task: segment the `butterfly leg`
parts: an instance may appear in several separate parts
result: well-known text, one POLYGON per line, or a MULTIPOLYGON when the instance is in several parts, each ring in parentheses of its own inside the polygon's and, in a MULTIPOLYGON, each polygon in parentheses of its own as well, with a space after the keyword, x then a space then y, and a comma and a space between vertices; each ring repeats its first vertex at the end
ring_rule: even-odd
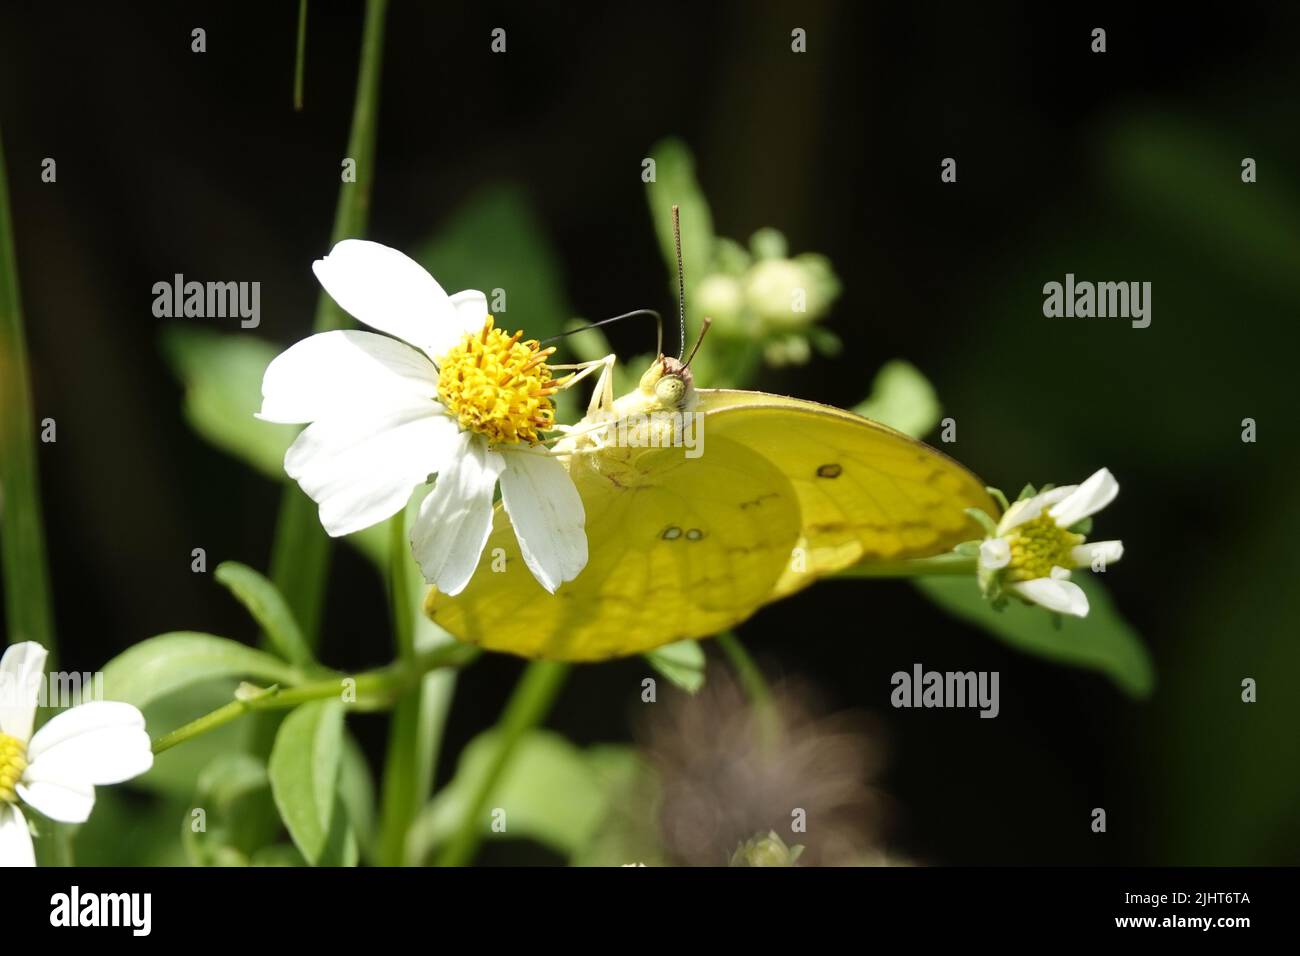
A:
POLYGON ((576 370, 576 372, 559 380, 563 388, 569 388, 599 369, 600 373, 587 410, 587 418, 590 419, 598 413, 612 409, 613 403, 612 378, 612 370, 617 357, 612 353, 596 360, 572 364, 559 364, 550 366, 552 370, 576 370))
POLYGON ((600 372, 583 422, 573 426, 559 425, 553 426, 556 432, 566 435, 588 435, 598 447, 603 445, 604 428, 599 426, 593 428, 593 424, 608 416, 613 406, 613 393, 612 370, 617 357, 612 353, 600 359, 579 363, 550 365, 552 370, 572 370, 571 374, 557 380, 560 387, 567 389, 598 370, 600 372))
POLYGON ((616 357, 613 353, 600 360, 603 366, 592 395, 587 412, 588 419, 593 419, 596 415, 612 413, 614 400, 612 374, 616 357))

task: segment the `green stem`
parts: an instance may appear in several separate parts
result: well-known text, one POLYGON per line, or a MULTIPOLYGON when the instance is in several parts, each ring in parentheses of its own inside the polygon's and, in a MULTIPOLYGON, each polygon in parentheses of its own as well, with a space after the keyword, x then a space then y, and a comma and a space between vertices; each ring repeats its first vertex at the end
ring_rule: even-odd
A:
POLYGON ((849 567, 831 576, 839 578, 905 578, 942 575, 947 576, 973 576, 977 569, 977 559, 954 553, 946 553, 932 557, 863 563, 849 567))
MULTIPOLYGON (((421 722, 425 695, 423 686, 417 686, 398 700, 393 710, 383 774, 379 836, 376 853, 380 865, 399 866, 404 864, 407 831, 427 793, 431 780, 420 772, 426 758, 421 752, 421 722)), ((390 520, 388 583, 392 623, 399 660, 408 660, 415 655, 414 625, 407 564, 412 561, 404 509, 390 520)))
POLYGON ((408 660, 415 656, 414 625, 412 618, 412 595, 409 585, 407 564, 413 560, 407 532, 405 507, 389 520, 389 552, 388 585, 393 632, 399 660, 408 660))
POLYGON ((0 537, 0 568, 3 572, 8 642, 37 641, 50 653, 49 666, 54 667, 55 642, 36 454, 34 415, 3 148, 0 141, 0 495, 3 501, 3 533, 0 537))
POLYGON ((780 734, 780 720, 770 688, 759 667, 733 632, 727 631, 717 635, 716 639, 736 674, 739 683, 755 712, 763 744, 770 745, 780 734))
POLYGON ((538 725, 549 711, 570 669, 570 664, 551 661, 535 661, 528 666, 516 687, 496 728, 495 749, 486 774, 468 804, 456 830, 437 858, 438 866, 462 866, 472 860, 481 842, 484 830, 484 811, 519 742, 526 733, 538 725))
MULTIPOLYGON (((56 650, 53 613, 36 457, 35 422, 3 143, 0 138, 0 561, 8 642, 36 641, 48 651, 46 669, 55 668, 56 650)), ((53 865, 73 865, 72 844, 70 828, 57 826, 47 844, 53 865)))
MULTIPOLYGON (((333 677, 310 681, 284 689, 273 689, 261 696, 246 700, 235 700, 155 740, 152 749, 156 754, 229 723, 249 712, 290 709, 308 701, 342 697, 343 689, 342 682, 347 675, 340 674, 333 677)), ((463 644, 448 644, 401 662, 354 676, 355 706, 372 706, 377 702, 391 702, 417 683, 427 673, 436 669, 462 667, 478 656, 479 649, 463 644)))
POLYGON ((305 64, 306 30, 307 20, 307 0, 300 0, 298 21, 294 77, 293 107, 295 111, 301 111, 303 104, 303 95, 305 64))
MULTIPOLYGON (((284 491, 272 550, 271 578, 287 599, 310 647, 318 644, 319 626, 330 553, 329 540, 320 527, 315 504, 292 482, 284 491)), ((356 181, 341 183, 330 245, 347 238, 364 235, 367 225, 373 176, 381 61, 387 0, 367 0, 355 102, 346 158, 355 160, 356 181)), ((316 333, 346 327, 349 323, 346 315, 323 290, 319 296, 314 323, 316 333)))

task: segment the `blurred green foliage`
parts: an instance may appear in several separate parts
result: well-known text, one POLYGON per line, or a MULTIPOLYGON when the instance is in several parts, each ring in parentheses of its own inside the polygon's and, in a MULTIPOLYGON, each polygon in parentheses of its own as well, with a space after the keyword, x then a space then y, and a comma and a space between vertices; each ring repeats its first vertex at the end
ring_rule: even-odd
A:
POLYGON ((887 425, 914 437, 923 437, 940 421, 942 408, 934 388, 915 366, 905 360, 895 359, 885 364, 876 375, 867 398, 852 409, 858 414, 887 425))
MULTIPOLYGON (((481 817, 481 835, 488 839, 532 839, 567 859, 583 851, 595 836, 610 807, 610 781, 618 779, 638 760, 631 747, 609 745, 582 749, 553 732, 536 730, 526 733, 516 746, 513 758, 490 792, 487 803, 492 812, 481 817)), ((455 775, 424 810, 411 831, 409 856, 414 860, 425 861, 452 836, 488 772, 497 744, 495 729, 476 737, 463 751, 455 775)))

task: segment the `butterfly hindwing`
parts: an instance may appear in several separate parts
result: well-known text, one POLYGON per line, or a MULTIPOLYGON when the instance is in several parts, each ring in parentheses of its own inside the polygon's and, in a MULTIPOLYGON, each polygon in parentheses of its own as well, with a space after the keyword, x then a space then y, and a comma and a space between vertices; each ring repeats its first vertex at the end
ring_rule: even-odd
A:
POLYGON ((786 569, 801 528, 796 496, 780 469, 762 455, 722 436, 706 442, 704 455, 690 459, 681 448, 641 449, 614 447, 572 457, 570 469, 585 506, 589 556, 586 570, 552 596, 542 589, 525 567, 508 517, 500 507, 478 571, 465 590, 452 598, 432 591, 425 606, 435 621, 464 641, 525 656, 570 660, 595 660, 641 652, 680 639, 710 636, 743 620, 766 601, 786 569))

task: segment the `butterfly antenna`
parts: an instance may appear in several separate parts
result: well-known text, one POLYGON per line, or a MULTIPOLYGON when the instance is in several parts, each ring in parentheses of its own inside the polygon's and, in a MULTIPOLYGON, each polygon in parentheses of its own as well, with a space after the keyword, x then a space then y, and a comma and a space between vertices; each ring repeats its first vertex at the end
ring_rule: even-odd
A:
POLYGON ((675 204, 671 207, 677 266, 678 288, 679 334, 679 362, 685 350, 686 324, 684 306, 684 269, 681 245, 679 206, 675 204))
POLYGON ((644 315, 653 316, 656 321, 658 331, 657 336, 659 345, 661 349, 663 336, 663 320, 661 315, 658 311, 651 309, 638 309, 616 316, 591 323, 551 336, 540 341, 538 345, 544 345, 590 329, 644 315))
POLYGON ((700 347, 706 334, 711 326, 712 320, 709 316, 704 316, 702 323, 702 328, 694 346, 684 364, 684 367, 689 367, 700 347))

